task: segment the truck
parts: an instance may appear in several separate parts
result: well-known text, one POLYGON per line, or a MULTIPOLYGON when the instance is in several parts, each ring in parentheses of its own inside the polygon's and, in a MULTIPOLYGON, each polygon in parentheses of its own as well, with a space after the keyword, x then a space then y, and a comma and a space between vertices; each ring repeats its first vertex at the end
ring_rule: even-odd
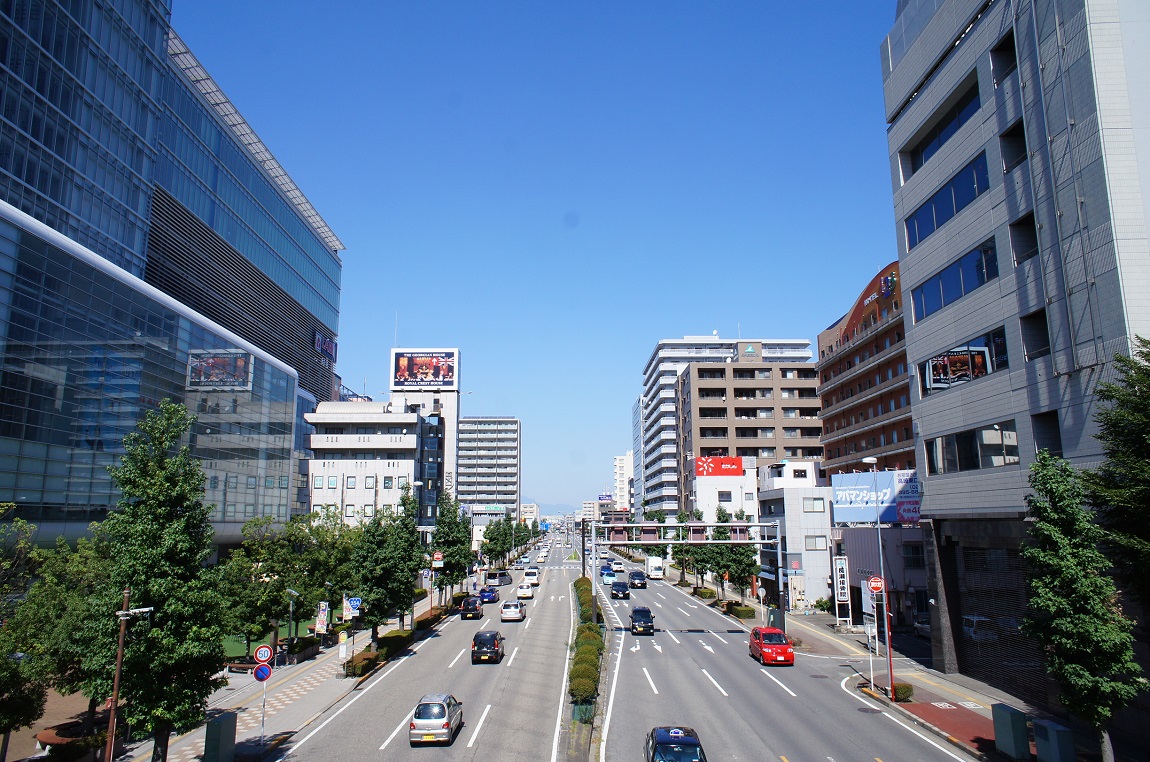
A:
POLYGON ((660 580, 664 578, 664 569, 663 560, 661 557, 651 556, 646 558, 646 574, 649 579, 660 580))

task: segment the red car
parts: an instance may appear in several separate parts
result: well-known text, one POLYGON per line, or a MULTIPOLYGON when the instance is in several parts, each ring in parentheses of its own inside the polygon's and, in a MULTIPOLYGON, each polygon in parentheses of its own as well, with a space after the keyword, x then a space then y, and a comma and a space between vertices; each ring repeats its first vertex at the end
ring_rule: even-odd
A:
POLYGON ((750 655, 764 665, 771 664, 781 664, 794 666, 794 654, 793 641, 781 630, 776 628, 762 627, 754 627, 748 640, 750 655))

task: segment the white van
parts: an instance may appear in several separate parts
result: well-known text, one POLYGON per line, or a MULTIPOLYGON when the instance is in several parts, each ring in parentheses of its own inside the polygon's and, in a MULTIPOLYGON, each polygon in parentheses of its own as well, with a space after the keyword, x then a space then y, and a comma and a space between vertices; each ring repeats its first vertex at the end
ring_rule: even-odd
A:
POLYGON ((998 634, 997 630, 989 618, 982 616, 963 616, 962 621, 962 628, 964 637, 975 642, 992 642, 998 640, 998 634))
POLYGON ((663 559, 660 557, 648 557, 646 560, 646 574, 649 579, 660 580, 664 578, 664 572, 663 559))
POLYGON ((506 570, 491 570, 485 573, 484 582, 484 586, 495 586, 508 585, 512 584, 512 579, 510 573, 506 570))
POLYGON ((538 569, 528 568, 524 574, 524 582, 528 583, 533 586, 539 586, 540 582, 540 573, 538 569))

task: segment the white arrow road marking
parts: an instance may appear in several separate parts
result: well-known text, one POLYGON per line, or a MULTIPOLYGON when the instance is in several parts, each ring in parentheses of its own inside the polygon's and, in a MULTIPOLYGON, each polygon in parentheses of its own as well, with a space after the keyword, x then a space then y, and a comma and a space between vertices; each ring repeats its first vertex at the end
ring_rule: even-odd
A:
POLYGON ((456 662, 460 659, 465 652, 466 654, 466 649, 462 649, 459 653, 455 658, 449 665, 449 668, 453 667, 456 662))
MULTIPOLYGON (((550 599, 552 601, 556 600, 555 599, 555 597, 553 594, 550 599)), ((561 598, 560 599, 561 601, 561 598)))
POLYGON ((643 668, 644 675, 645 675, 654 694, 658 695, 658 691, 654 684, 652 679, 649 674, 647 668, 643 668))
POLYGON ((409 725, 414 713, 414 708, 393 731, 381 746, 380 750, 385 749, 398 733, 400 730, 409 725))
POLYGON ((727 692, 722 688, 712 676, 708 673, 706 669, 703 669, 702 672, 722 694, 725 698, 728 696, 727 692))
POLYGON ((472 748, 476 739, 492 705, 488 704, 484 710, 478 724, 467 745, 467 748, 472 748))
POLYGON ((661 653, 662 651, 662 647, 657 643, 653 641, 652 640, 652 645, 657 651, 661 653))
POLYGON ((685 611, 685 610, 680 607, 675 607, 687 616, 690 617, 690 613, 685 611))
POLYGON ((718 639, 725 644, 728 644, 728 641, 727 641, 723 638, 713 631, 709 631, 709 635, 710 634, 718 639))
POLYGON ((629 649, 632 652, 636 652, 640 650, 640 645, 638 641, 639 640, 636 640, 634 645, 629 649))
POLYGON ((669 636, 677 643, 675 644, 680 644, 680 641, 674 636, 672 632, 668 631, 666 631, 669 636))
POLYGON ((707 650, 713 654, 714 652, 713 648, 702 640, 699 640, 699 643, 707 650))
POLYGON ((776 683, 781 687, 789 694, 793 697, 796 697, 796 694, 794 693, 786 686, 780 681, 772 675, 764 668, 760 668, 760 671, 776 683))
POLYGON ((565 598, 562 595, 558 597, 558 600, 561 601, 565 598))

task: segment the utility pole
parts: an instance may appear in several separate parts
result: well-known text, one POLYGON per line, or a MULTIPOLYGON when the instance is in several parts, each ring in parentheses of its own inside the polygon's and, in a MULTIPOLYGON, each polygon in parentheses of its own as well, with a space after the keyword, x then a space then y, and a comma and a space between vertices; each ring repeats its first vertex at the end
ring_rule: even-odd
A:
POLYGON ((151 613, 153 608, 128 609, 130 598, 130 588, 126 586, 123 592, 123 609, 116 612, 120 622, 117 656, 113 685, 113 694, 111 699, 106 743, 104 755, 104 762, 110 762, 113 758, 116 728, 116 718, 123 661, 127 622, 132 616, 151 613))

